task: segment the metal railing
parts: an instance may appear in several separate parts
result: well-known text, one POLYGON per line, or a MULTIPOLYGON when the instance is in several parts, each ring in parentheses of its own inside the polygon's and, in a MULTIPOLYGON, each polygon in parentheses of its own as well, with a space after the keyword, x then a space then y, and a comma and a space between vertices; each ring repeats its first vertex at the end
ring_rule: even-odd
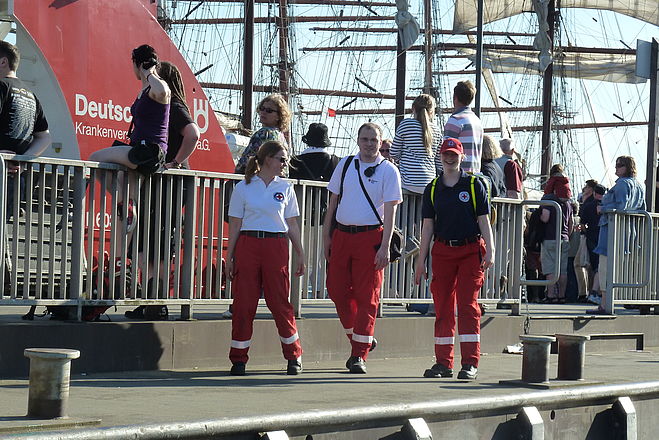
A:
MULTIPOLYGON (((334 438, 400 438, 394 436, 399 427, 409 420, 422 418, 434 427, 433 431, 446 432, 443 422, 468 420, 481 425, 490 423, 489 435, 503 422, 498 417, 507 416, 509 426, 514 416, 525 408, 533 408, 540 418, 538 411, 551 411, 547 416, 551 421, 551 432, 561 434, 575 431, 574 424, 578 422, 581 430, 585 431, 594 424, 604 405, 612 405, 620 399, 627 400, 629 414, 636 415, 632 398, 640 407, 647 401, 649 406, 638 412, 646 417, 640 420, 647 431, 652 427, 651 417, 654 401, 659 395, 659 382, 645 382, 608 385, 595 385, 517 393, 501 396, 490 396, 411 403, 378 405, 330 410, 315 410, 246 417, 209 420, 106 427, 99 429, 90 428, 67 431, 16 434, 11 438, 29 440, 50 440, 141 439, 145 440, 174 439, 284 438, 289 436, 312 438, 316 435, 334 438), (580 419, 562 417, 554 412, 562 409, 579 409, 580 419), (382 437, 382 428, 390 428, 387 437, 382 437)), ((633 427, 626 427, 624 431, 634 437, 620 436, 624 438, 636 438, 637 427, 635 422, 633 427)), ((431 438, 427 435, 403 438, 431 438)), ((520 438, 539 438, 535 436, 520 436, 520 438)), ((542 418, 537 421, 543 427, 542 418)))
POLYGON ((645 211, 624 211, 612 210, 601 214, 607 216, 608 228, 606 287, 606 298, 604 306, 607 313, 613 313, 613 308, 616 303, 643 305, 659 303, 657 292, 659 285, 659 278, 657 271, 659 252, 659 215, 652 215, 645 211))
MULTIPOLYGON (((140 179, 120 166, 93 162, 6 155, 0 155, 0 211, 5 221, 0 221, 0 285, 4 286, 0 299, 0 304, 23 305, 77 305, 79 318, 84 305, 181 305, 182 318, 191 318, 194 304, 229 304, 232 298, 231 283, 224 275, 223 260, 228 231, 226 221, 231 189, 243 176, 231 174, 184 170, 170 170, 140 179), (6 160, 21 162, 21 175, 7 173, 6 160)), ((561 210, 555 202, 525 202, 509 199, 493 199, 493 205, 497 214, 493 229, 496 250, 494 266, 488 272, 478 300, 483 303, 504 302, 519 306, 522 285, 549 284, 545 281, 529 281, 522 277, 525 204, 551 204, 561 210)), ((645 217, 640 214, 615 214, 610 233, 619 235, 618 242, 636 230, 635 242, 640 246, 631 247, 614 262, 616 301, 631 303, 657 302, 657 252, 655 248, 659 227, 641 228, 645 217), (648 282, 641 288, 629 287, 630 280, 637 282, 641 268, 648 274, 648 282), (617 218, 630 218, 622 223, 617 218)), ((295 181, 295 188, 301 211, 300 224, 308 269, 305 276, 291 279, 291 300, 299 317, 305 305, 329 302, 325 286, 326 277, 322 238, 322 222, 327 200, 326 182, 295 181)), ((406 194, 396 213, 396 223, 408 239, 402 259, 386 267, 382 293, 382 303, 394 304, 432 301, 428 281, 417 287, 414 283, 414 264, 418 252, 411 237, 419 238, 421 223, 421 195, 406 194)), ((659 224, 659 215, 651 219, 659 224)))

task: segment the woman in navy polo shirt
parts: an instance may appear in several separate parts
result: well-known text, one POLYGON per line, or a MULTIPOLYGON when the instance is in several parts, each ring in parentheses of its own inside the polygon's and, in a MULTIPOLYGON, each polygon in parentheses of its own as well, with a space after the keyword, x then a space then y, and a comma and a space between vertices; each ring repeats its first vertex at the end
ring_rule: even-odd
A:
POLYGON ((457 305, 462 367, 457 379, 476 379, 480 353, 480 320, 481 312, 477 300, 484 278, 484 271, 494 262, 494 249, 489 217, 489 205, 485 187, 477 176, 467 174, 461 170, 461 164, 465 157, 461 141, 449 137, 443 143, 440 149, 443 173, 427 185, 424 193, 422 210, 423 220, 420 251, 415 267, 415 280, 418 285, 425 276, 426 261, 433 238, 432 255, 432 274, 431 289, 436 312, 435 331, 435 347, 436 363, 424 372, 424 377, 453 377, 453 353, 455 329, 455 309, 457 305))
POLYGON ((289 301, 290 288, 288 239, 290 239, 297 256, 296 276, 303 275, 305 260, 296 217, 300 214, 293 186, 280 178, 289 162, 288 150, 278 141, 268 141, 261 145, 256 155, 250 158, 246 166, 245 179, 236 185, 231 197, 229 209, 229 235, 226 260, 226 273, 233 282, 233 296, 232 337, 229 358, 233 364, 230 373, 234 375, 244 375, 253 331, 253 322, 260 297, 262 292, 277 326, 284 356, 288 361, 286 374, 295 375, 302 371, 301 356, 302 352, 295 321, 293 308, 289 301))

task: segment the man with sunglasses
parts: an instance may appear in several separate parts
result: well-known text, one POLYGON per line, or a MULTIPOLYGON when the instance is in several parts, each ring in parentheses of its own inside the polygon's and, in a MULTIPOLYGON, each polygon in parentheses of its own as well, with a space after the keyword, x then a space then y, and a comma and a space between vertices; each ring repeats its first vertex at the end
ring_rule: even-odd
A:
POLYGON ((380 126, 370 123, 361 125, 358 134, 359 154, 342 159, 337 166, 329 182, 330 199, 323 230, 324 248, 325 257, 328 261, 327 287, 330 298, 335 304, 338 316, 352 346, 351 355, 346 363, 346 367, 352 374, 366 374, 365 362, 369 352, 376 345, 373 336, 384 269, 389 263, 389 250, 396 208, 402 200, 400 175, 397 168, 379 153, 382 138, 380 126), (336 219, 336 228, 332 226, 336 219))

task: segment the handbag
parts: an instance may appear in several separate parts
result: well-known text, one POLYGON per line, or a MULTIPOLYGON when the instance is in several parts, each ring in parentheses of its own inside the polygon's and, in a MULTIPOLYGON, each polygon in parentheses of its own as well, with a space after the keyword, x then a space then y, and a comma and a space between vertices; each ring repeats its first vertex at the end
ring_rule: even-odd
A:
MULTIPOLYGON (((389 250, 390 258, 389 257, 390 262, 395 262, 401 257, 404 244, 404 240, 402 232, 399 228, 394 225, 393 227, 389 250)), ((356 158, 354 161, 358 176, 360 185, 364 194, 380 225, 384 225, 382 220, 364 186, 361 175, 359 171, 359 163, 356 158)))

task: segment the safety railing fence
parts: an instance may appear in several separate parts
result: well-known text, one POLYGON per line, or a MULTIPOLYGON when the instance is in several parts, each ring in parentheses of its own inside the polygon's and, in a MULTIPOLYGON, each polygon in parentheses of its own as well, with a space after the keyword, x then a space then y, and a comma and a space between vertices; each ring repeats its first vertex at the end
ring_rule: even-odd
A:
POLYGON ((630 304, 659 304, 657 293, 659 278, 657 274, 659 267, 657 243, 659 239, 659 215, 652 215, 644 211, 612 211, 602 214, 607 216, 608 220, 607 270, 606 293, 608 300, 604 302, 604 306, 610 314, 615 303, 630 304))
MULTIPOLYGON (((231 303, 231 281, 225 276, 223 257, 228 236, 227 215, 231 190, 243 176, 200 171, 172 170, 143 179, 117 165, 46 158, 29 159, 23 156, 0 155, 0 211, 4 220, 0 222, 0 283, 3 287, 0 304, 43 305, 102 305, 125 304, 138 305, 159 304, 182 305, 184 317, 190 317, 195 303, 231 303), (21 174, 11 173, 7 165, 10 159, 21 162, 21 174)), ((644 214, 614 213, 608 238, 621 250, 611 262, 615 270, 611 272, 615 301, 633 304, 656 303, 659 284, 658 270, 659 217, 644 214), (649 273, 646 283, 643 273, 649 273)), ((493 230, 496 249, 494 266, 488 272, 478 301, 519 303, 522 285, 532 283, 522 277, 525 204, 532 203, 506 199, 493 199, 496 215, 493 230)), ((326 290, 326 266, 323 253, 322 222, 328 197, 325 182, 298 181, 295 186, 301 211, 300 224, 307 269, 302 279, 292 278, 292 300, 299 316, 305 304, 329 302, 326 290)), ((407 193, 397 211, 396 222, 407 239, 402 258, 386 268, 382 292, 382 303, 432 302, 428 282, 414 285, 414 267, 421 224, 421 196, 407 193)))

